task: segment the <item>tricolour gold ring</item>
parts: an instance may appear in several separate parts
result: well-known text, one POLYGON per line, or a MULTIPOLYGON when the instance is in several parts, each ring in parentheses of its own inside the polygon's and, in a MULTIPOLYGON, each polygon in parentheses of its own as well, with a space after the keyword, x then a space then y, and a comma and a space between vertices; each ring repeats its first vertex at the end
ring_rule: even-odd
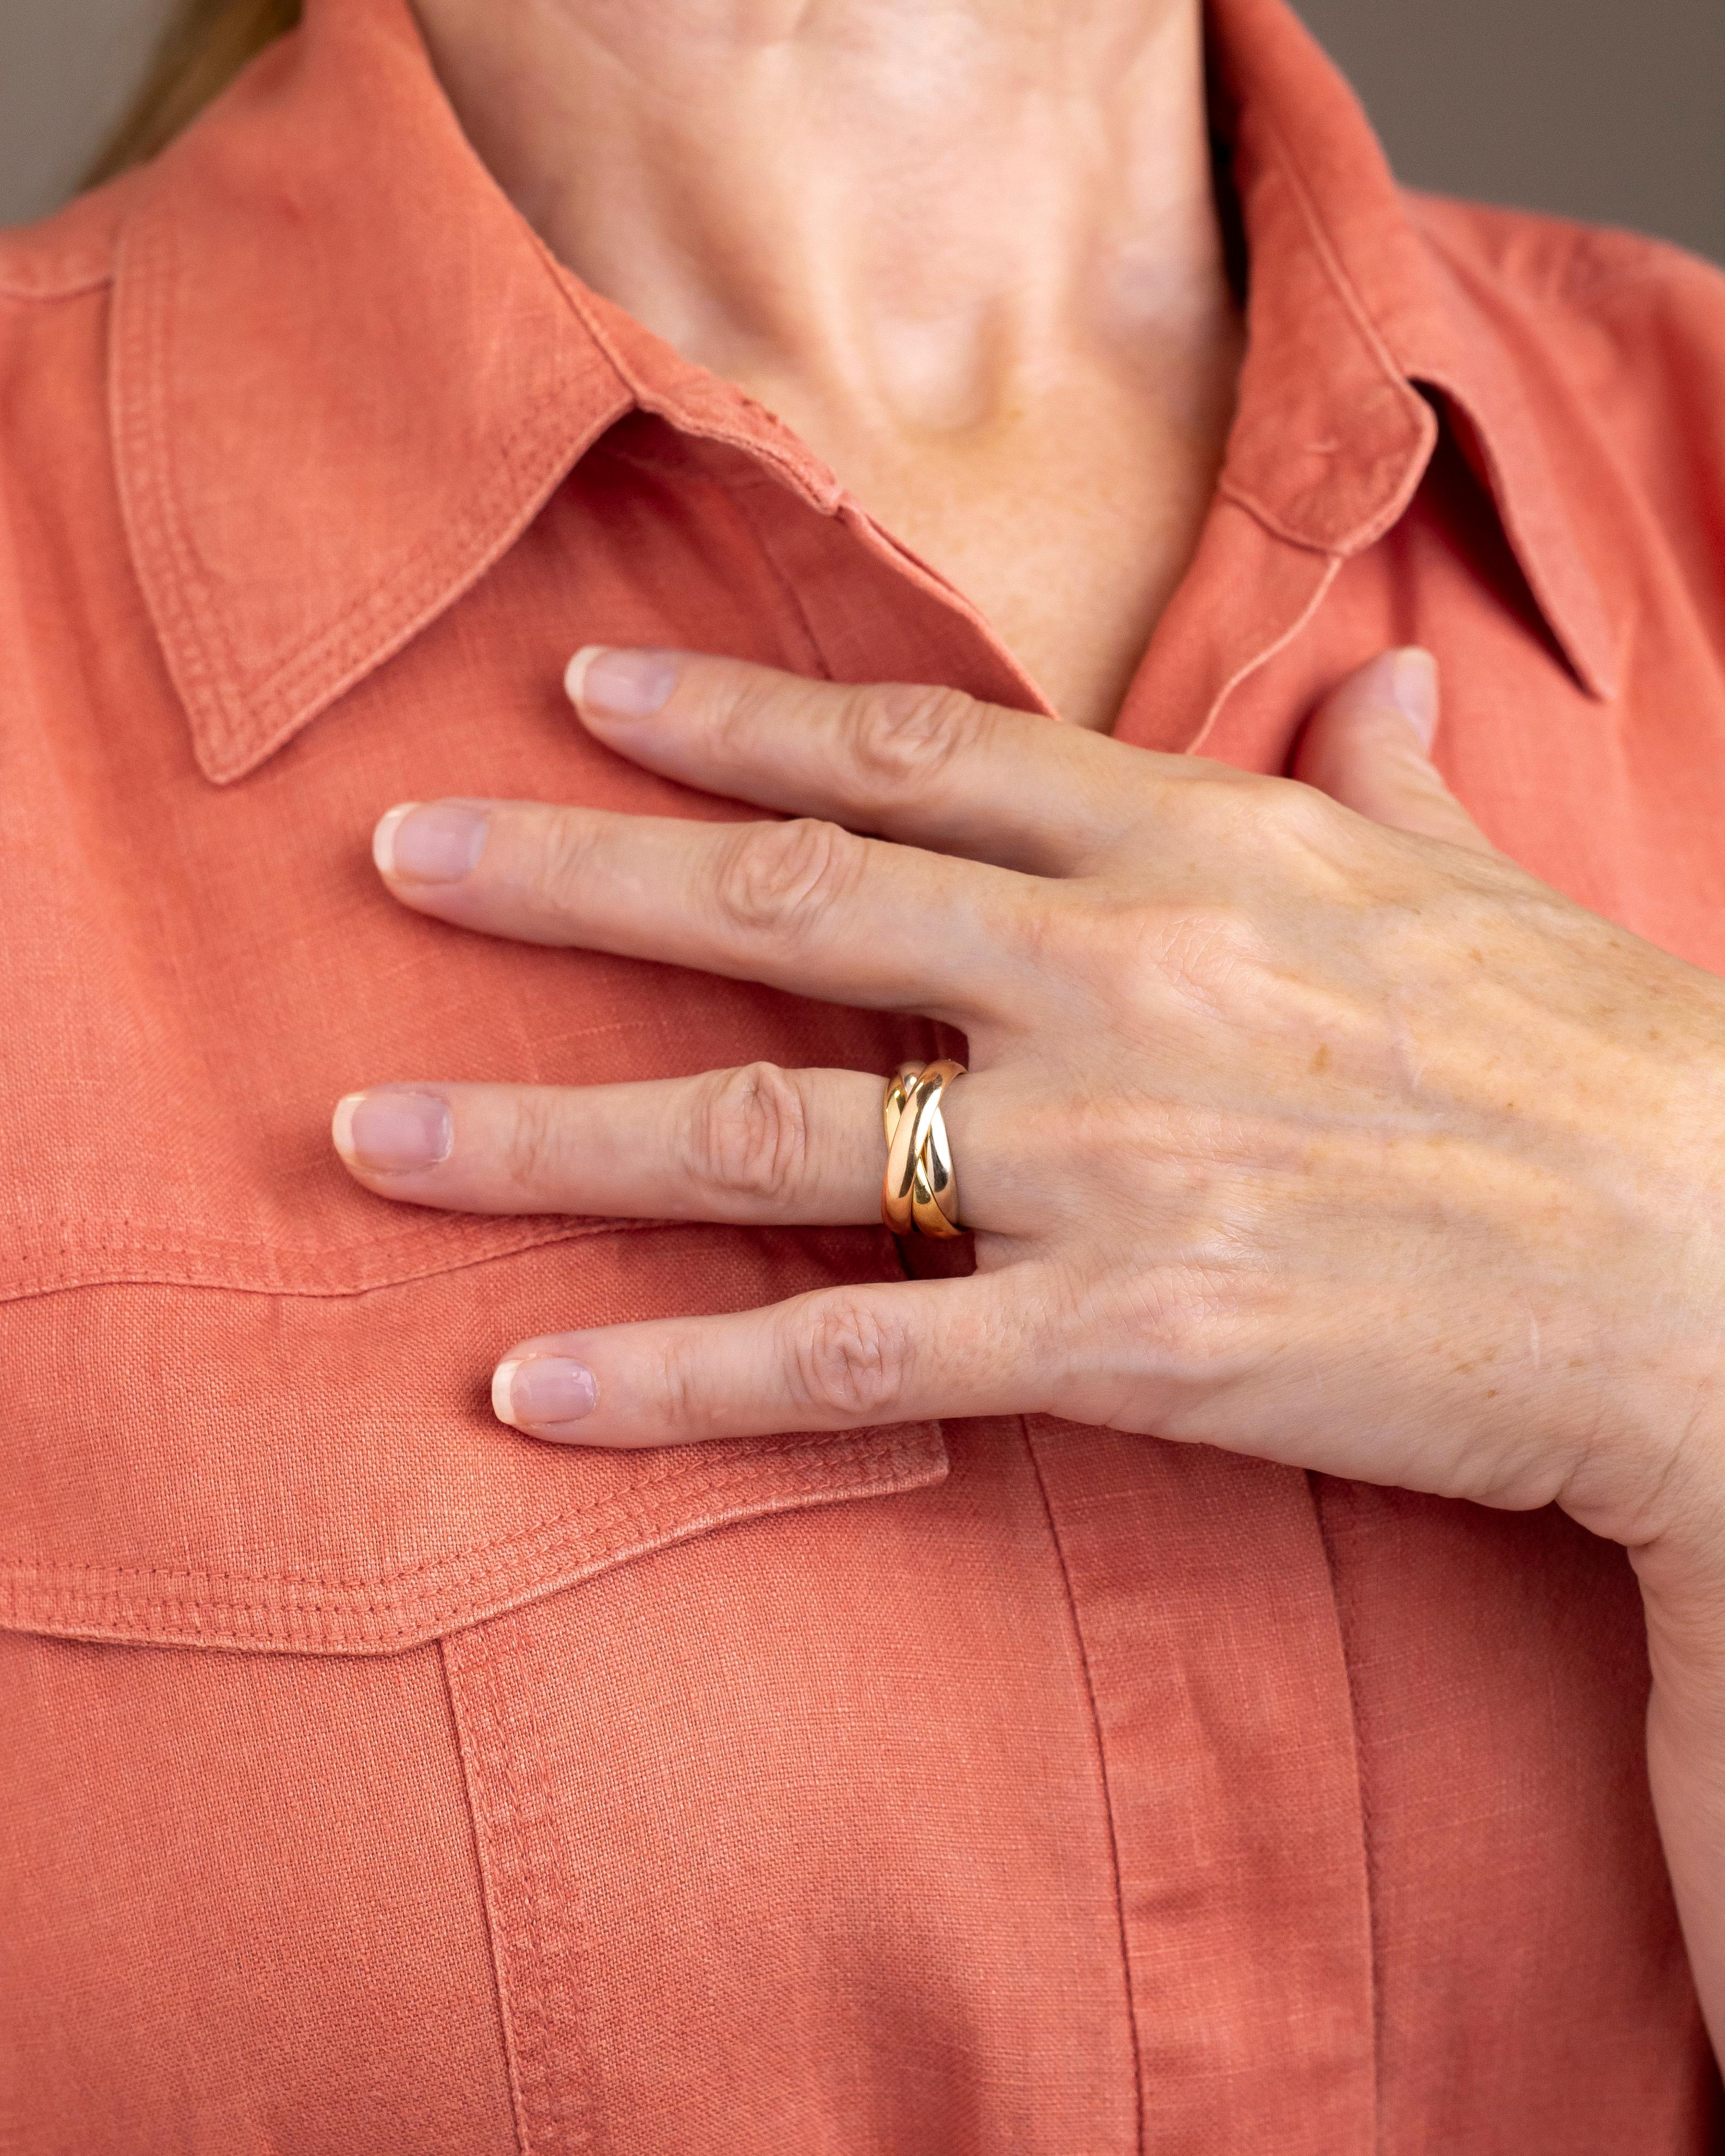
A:
POLYGON ((965 1066, 948 1058, 922 1065, 911 1061, 900 1065, 887 1083, 882 1111, 889 1150, 880 1202, 884 1224, 895 1234, 947 1238, 959 1236, 957 1185, 940 1103, 947 1086, 965 1073, 965 1066))

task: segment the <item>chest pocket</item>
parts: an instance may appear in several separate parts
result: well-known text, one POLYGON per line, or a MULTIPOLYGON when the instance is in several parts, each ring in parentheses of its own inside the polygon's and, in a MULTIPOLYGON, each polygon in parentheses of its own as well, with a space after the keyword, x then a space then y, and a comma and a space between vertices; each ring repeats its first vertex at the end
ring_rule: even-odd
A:
POLYGON ((502 1429, 488 1413, 484 1377, 503 1346, 566 1315, 583 1323, 621 1322, 691 1307, 741 1307, 866 1270, 865 1238, 726 1235, 677 1229, 588 1234, 353 1294, 296 1295, 116 1281, 11 1301, 0 1308, 5 1394, 0 1625, 75 1637, 344 1653, 395 1650, 434 1637, 696 1532, 766 1512, 916 1486, 944 1473, 944 1449, 932 1425, 615 1454, 543 1445, 502 1429))
POLYGON ((615 1455, 537 1445, 494 1422, 485 1389, 494 1360, 516 1338, 553 1328, 753 1306, 833 1281, 894 1276, 897 1260, 885 1234, 765 1232, 559 1219, 478 1219, 395 1206, 353 1186, 330 1152, 326 1120, 340 1093, 383 1078, 502 1076, 554 1084, 674 1074, 758 1056, 885 1069, 916 1040, 902 1024, 665 968, 500 943, 418 919, 382 896, 363 855, 371 805, 442 790, 606 799, 560 726, 474 745, 470 727, 403 742, 413 703, 396 690, 389 726, 341 721, 352 778, 332 788, 314 738, 234 790, 151 776, 157 809, 140 817, 122 784, 31 812, 29 854, 0 869, 10 928, 0 959, 0 1625, 76 1637, 352 1653, 403 1649, 723 1522, 936 1481, 946 1456, 932 1425, 615 1455))

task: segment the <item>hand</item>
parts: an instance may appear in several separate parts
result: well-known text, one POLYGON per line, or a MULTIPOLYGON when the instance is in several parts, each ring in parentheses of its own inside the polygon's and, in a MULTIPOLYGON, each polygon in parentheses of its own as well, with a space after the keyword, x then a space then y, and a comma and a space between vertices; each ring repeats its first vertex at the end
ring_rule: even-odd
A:
MULTIPOLYGON (((768 1310, 542 1336, 511 1351, 493 1395, 503 1418, 539 1436, 617 1447, 937 1416, 1043 1411, 1506 1507, 1561 1503, 1593 1529, 1635 1546, 1710 1515, 1722 1483, 1719 1314, 1725 1306, 1725 986, 1574 905, 1494 853, 1435 774, 1414 725, 1435 721, 1434 670, 1423 653, 1386 654, 1332 695, 1306 731, 1296 782, 1147 752, 942 690, 841 687, 684 654, 598 653, 570 669, 585 722, 619 755, 707 791, 801 814, 798 820, 718 824, 500 801, 399 808, 379 824, 377 860, 394 896, 427 914, 493 934, 675 962, 824 999, 931 1014, 965 1033, 971 1069, 945 1101, 974 1274, 819 1291, 768 1310)), ((355 1175, 382 1194, 437 1207, 784 1224, 878 1222, 883 1073, 757 1067, 676 1081, 575 1089, 421 1083, 351 1097, 336 1113, 336 1141, 355 1175)))

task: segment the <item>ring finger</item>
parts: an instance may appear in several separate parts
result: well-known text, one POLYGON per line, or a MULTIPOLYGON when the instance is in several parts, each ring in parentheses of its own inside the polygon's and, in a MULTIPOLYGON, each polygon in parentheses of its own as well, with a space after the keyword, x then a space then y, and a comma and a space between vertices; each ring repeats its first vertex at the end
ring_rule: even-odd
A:
MULTIPOLYGON (((356 1178, 381 1195, 442 1209, 496 1214, 542 1213, 758 1224, 841 1225, 878 1223, 886 1156, 881 1078, 849 1070, 791 1070, 762 1062, 693 1077, 580 1088, 445 1083, 387 1085, 342 1099, 331 1130, 337 1152, 356 1178)), ((972 1076, 950 1089, 942 1105, 958 1174, 961 1208, 967 1227, 1009 1228, 999 1217, 986 1084, 972 1076)))

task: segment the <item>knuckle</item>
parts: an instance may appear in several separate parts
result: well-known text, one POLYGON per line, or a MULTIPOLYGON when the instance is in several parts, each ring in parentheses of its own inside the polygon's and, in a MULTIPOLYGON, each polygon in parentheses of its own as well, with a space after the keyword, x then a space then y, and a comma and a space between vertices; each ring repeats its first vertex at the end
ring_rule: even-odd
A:
POLYGON ((1213 860, 1239 852, 1254 859, 1307 845, 1320 850, 1333 844, 1338 814, 1336 804, 1317 788, 1281 778, 1218 767, 1214 773, 1182 792, 1182 816, 1198 858, 1213 860))
POLYGON ((724 853, 716 879, 716 898, 721 914, 732 927, 744 933, 783 936, 807 929, 843 888, 858 842, 836 825, 814 819, 744 827, 724 853))
POLYGON ((535 894, 555 916, 572 910, 582 892, 590 887, 594 833, 589 821, 578 813, 557 809, 538 821, 536 858, 532 862, 535 894))
POLYGON ((1131 1426, 1135 1410, 1141 1418, 1147 1408, 1158 1430, 1180 1430, 1187 1411, 1214 1392, 1219 1370, 1224 1370, 1241 1351, 1230 1298, 1213 1277, 1204 1260, 1187 1260, 1180 1263, 1147 1268, 1111 1299, 1108 1316, 1116 1337, 1130 1344, 1117 1358, 1100 1358, 1094 1374, 1111 1384, 1117 1397, 1106 1419, 1131 1426))
POLYGON ((1136 925, 1133 940, 1137 976, 1219 1018, 1250 1006, 1257 988, 1274 969, 1273 956, 1263 927, 1245 907, 1224 901, 1150 908, 1136 925))
POLYGON ((921 791, 957 755, 975 741, 983 725, 983 707, 960 690, 937 685, 897 685, 856 690, 849 702, 844 729, 851 760, 871 791, 890 795, 921 791))
POLYGON ((682 1437, 701 1439, 712 1419, 712 1404, 708 1389, 703 1386, 699 1366, 685 1342, 670 1340, 661 1348, 645 1390, 656 1404, 657 1416, 664 1428, 682 1437))
POLYGON ((1252 812, 1284 845, 1323 855, 1332 852, 1347 825, 1346 814, 1331 797, 1313 786, 1282 780, 1260 780, 1250 793, 1252 812))
POLYGON ((697 1109, 693 1135, 692 1173, 699 1183, 726 1196, 742 1196, 778 1204, 789 1198, 802 1183, 809 1159, 809 1118, 803 1092, 788 1073, 772 1063, 760 1062, 718 1075, 697 1109))
POLYGON ((700 1331, 678 1327, 661 1328, 644 1342, 630 1373, 628 1390, 633 1402, 631 1444, 701 1442, 721 1431, 723 1401, 714 1391, 709 1359, 702 1354, 700 1331))
POLYGON ((1116 963, 1107 947, 1114 908, 1092 896, 1050 882, 1005 899, 991 909, 988 930, 999 947, 1012 954, 1026 973, 1045 979, 1082 978, 1093 971, 1106 976, 1116 963))
POLYGON ((1070 983, 1089 1004, 1106 1009, 1113 1024, 1154 1036, 1169 1015, 1170 1004, 1191 1006, 1210 1017, 1226 1017, 1250 1006, 1250 997, 1275 972, 1274 952, 1264 925, 1250 906, 1225 899, 1170 899, 1140 892, 1087 894, 1066 918, 1053 913, 1042 926, 1043 943, 1036 960, 1045 973, 1070 983))
POLYGON ((503 1147, 503 1169, 510 1183, 516 1188, 531 1193, 543 1189, 552 1178, 559 1150, 559 1132, 553 1100, 545 1092, 530 1089, 516 1097, 510 1114, 503 1147))
POLYGON ((1255 774, 1239 774, 1230 786, 1216 786, 1213 813, 1219 820, 1214 840, 1218 850, 1236 850, 1266 865, 1279 878, 1292 877, 1312 896, 1333 896, 1343 894, 1352 880, 1359 820, 1314 785, 1255 774))
POLYGON ((847 1300, 825 1303, 793 1330, 789 1367, 796 1404, 822 1420, 865 1421, 892 1419, 906 1395, 910 1362, 910 1344, 903 1328, 867 1304, 847 1300))
POLYGON ((778 677, 761 669, 726 666, 713 682, 706 717, 711 741, 723 763, 734 766, 751 762, 764 739, 770 739, 774 721, 781 718, 784 691, 778 677))

